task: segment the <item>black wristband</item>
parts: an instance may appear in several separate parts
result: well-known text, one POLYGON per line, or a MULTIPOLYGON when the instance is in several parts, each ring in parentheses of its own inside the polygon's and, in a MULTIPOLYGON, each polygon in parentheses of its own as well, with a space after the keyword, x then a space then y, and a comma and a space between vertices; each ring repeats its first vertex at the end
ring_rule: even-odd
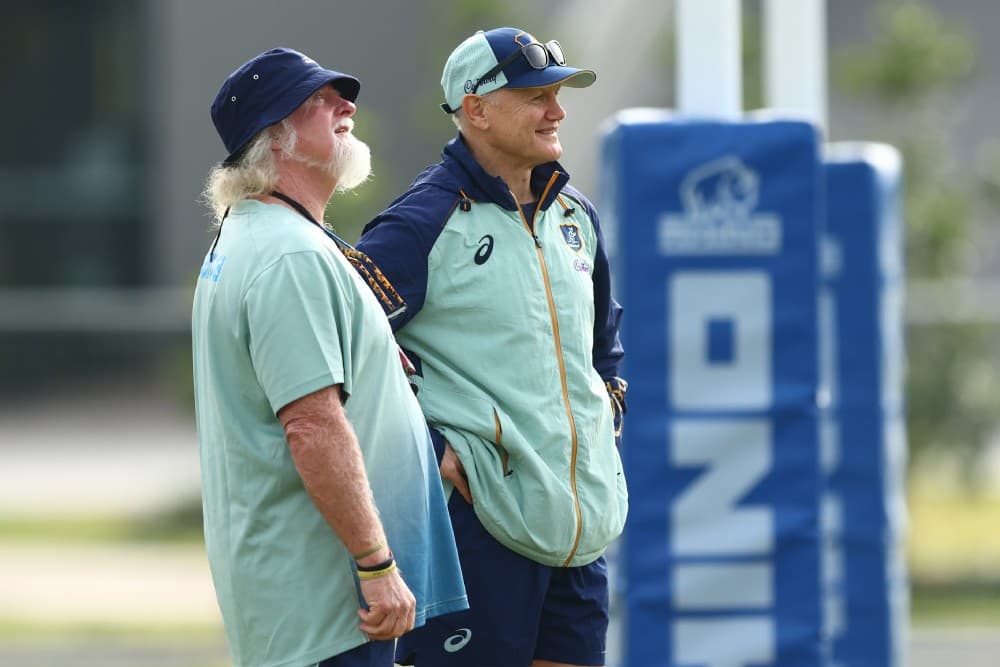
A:
POLYGON ((386 569, 392 565, 394 561, 394 558, 391 553, 387 560, 371 566, 363 566, 358 564, 356 569, 360 572, 374 572, 386 569))

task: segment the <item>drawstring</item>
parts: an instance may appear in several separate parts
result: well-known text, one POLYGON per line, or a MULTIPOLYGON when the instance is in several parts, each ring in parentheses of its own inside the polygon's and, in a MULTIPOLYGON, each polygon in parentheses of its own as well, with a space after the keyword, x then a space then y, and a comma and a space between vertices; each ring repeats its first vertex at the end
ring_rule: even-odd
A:
POLYGON ((564 209, 564 217, 571 217, 575 213, 575 209, 567 204, 563 199, 561 195, 557 195, 557 199, 564 209))
POLYGON ((459 208, 464 212, 469 212, 471 208, 473 202, 464 191, 460 189, 459 194, 461 195, 461 199, 459 201, 459 208))

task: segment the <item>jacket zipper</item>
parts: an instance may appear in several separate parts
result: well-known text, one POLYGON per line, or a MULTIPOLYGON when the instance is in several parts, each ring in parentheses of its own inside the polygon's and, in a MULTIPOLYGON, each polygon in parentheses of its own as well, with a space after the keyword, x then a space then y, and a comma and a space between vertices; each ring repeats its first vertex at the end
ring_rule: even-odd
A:
MULTIPOLYGON (((525 217, 518 201, 511 191, 519 213, 526 229, 533 237, 545 287, 554 336, 556 352, 559 367, 562 393, 571 436, 570 484, 574 502, 576 521, 576 532, 573 545, 562 566, 567 567, 573 559, 578 548, 582 532, 582 514, 577 487, 576 476, 578 449, 578 439, 575 421, 570 402, 564 357, 562 353, 560 333, 555 305, 541 243, 534 229, 533 224, 538 209, 537 205, 530 224, 525 217)), ((555 171, 538 200, 540 205, 557 179, 559 174, 555 171)))
POLYGON ((502 426, 496 409, 494 407, 493 412, 495 428, 495 440, 496 446, 501 456, 502 471, 505 478, 510 476, 511 472, 509 469, 509 454, 502 444, 502 426))

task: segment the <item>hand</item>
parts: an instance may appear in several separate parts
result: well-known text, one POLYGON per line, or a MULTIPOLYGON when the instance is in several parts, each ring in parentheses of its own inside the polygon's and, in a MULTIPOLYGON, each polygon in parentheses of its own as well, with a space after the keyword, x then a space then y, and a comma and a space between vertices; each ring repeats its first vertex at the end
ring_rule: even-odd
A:
POLYGON ((414 625, 416 600, 399 573, 398 569, 387 575, 373 579, 361 580, 361 590, 364 598, 368 605, 368 609, 358 609, 362 621, 359 628, 373 640, 385 640, 397 638, 412 629, 414 625))
POLYGON ((625 398, 628 388, 628 382, 619 377, 613 377, 605 381, 605 385, 610 398, 612 411, 614 433, 617 445, 622 433, 624 415, 628 412, 625 398))
POLYGON ((472 497, 464 467, 452 448, 446 440, 444 452, 440 465, 440 473, 442 478, 451 482, 455 488, 469 505, 473 503, 472 497))

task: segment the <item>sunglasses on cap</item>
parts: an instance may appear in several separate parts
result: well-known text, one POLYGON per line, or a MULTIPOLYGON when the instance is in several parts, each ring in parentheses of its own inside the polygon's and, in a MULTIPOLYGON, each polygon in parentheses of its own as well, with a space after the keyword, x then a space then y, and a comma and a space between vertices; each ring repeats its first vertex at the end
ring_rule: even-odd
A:
POLYGON ((523 55, 525 59, 532 68, 538 70, 543 70, 551 63, 561 66, 567 64, 559 42, 555 40, 551 40, 546 43, 532 42, 521 47, 476 80, 470 92, 474 94, 483 83, 495 77, 504 68, 512 63, 519 57, 523 55))

